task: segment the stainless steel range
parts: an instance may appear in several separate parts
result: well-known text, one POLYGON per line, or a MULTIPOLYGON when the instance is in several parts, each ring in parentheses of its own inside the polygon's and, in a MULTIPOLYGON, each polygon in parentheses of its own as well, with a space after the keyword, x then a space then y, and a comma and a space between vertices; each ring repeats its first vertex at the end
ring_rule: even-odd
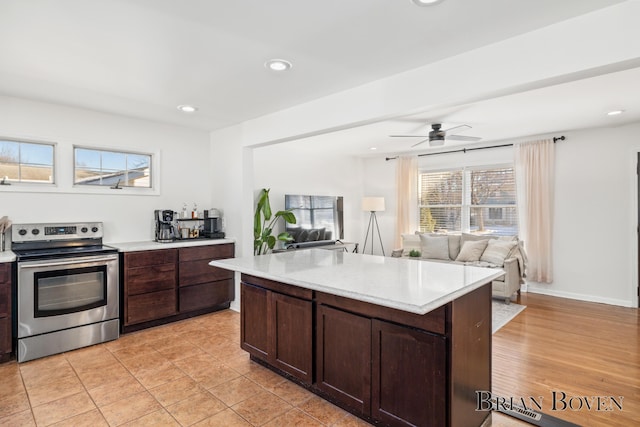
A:
POLYGON ((17 258, 17 332, 18 340, 17 351, 18 363, 119 338, 119 278, 117 249, 102 244, 103 224, 99 222, 83 223, 17 224, 12 225, 12 249, 17 258))

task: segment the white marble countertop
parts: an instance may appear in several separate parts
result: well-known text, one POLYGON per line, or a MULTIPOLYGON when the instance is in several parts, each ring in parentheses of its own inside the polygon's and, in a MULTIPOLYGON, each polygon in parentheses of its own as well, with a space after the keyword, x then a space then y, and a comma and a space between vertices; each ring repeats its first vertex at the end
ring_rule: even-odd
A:
POLYGON ((152 250, 175 248, 224 244, 235 243, 234 239, 228 238, 224 238, 222 239, 201 239, 179 240, 168 243, 161 243, 153 241, 122 242, 116 243, 105 243, 106 245, 117 248, 121 252, 130 252, 152 250))
POLYGON ((419 260, 415 260, 314 249, 310 249, 258 256, 254 256, 211 261, 210 265, 310 289, 418 314, 425 314, 503 275, 503 270, 419 260))
POLYGON ((4 251, 0 251, 0 263, 11 262, 15 261, 16 260, 16 256, 15 255, 12 251, 8 250, 4 251))

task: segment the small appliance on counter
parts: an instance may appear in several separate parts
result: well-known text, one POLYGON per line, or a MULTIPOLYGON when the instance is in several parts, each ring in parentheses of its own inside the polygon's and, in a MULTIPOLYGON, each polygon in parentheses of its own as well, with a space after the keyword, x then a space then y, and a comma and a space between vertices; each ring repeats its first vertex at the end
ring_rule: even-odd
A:
POLYGON ((222 230, 222 217, 221 212, 217 209, 210 209, 204 211, 204 222, 203 233, 204 237, 209 238, 215 239, 220 238, 224 238, 225 234, 222 230))
POLYGON ((176 237, 174 219, 174 210, 154 210, 155 228, 155 239, 157 242, 164 243, 173 242, 176 237))

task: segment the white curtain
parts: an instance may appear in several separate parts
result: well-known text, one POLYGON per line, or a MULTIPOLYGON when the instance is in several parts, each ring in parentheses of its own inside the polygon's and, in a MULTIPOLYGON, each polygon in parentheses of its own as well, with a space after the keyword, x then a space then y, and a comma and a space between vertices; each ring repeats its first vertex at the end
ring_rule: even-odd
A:
POLYGON ((418 177, 417 164, 417 158, 414 156, 400 156, 397 160, 396 178, 397 196, 397 220, 394 247, 398 248, 402 246, 401 234, 408 233, 413 233, 417 228, 417 212, 418 208, 417 197, 417 181, 418 177))
POLYGON ((527 280, 543 283, 549 283, 553 282, 552 243, 554 203, 554 176, 555 164, 554 143, 551 139, 531 142, 515 144, 515 163, 520 236, 524 243, 528 258, 527 273, 527 280))

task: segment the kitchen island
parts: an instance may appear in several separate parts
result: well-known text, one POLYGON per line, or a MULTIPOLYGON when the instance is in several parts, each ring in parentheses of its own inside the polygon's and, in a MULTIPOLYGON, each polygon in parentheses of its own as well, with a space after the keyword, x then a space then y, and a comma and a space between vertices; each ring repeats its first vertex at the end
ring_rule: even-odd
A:
POLYGON ((300 251, 213 261, 209 265, 242 273, 241 296, 241 347, 250 353, 252 359, 267 366, 330 401, 371 422, 384 425, 449 426, 479 426, 488 420, 489 412, 476 411, 476 391, 491 390, 491 282, 503 273, 477 267, 311 249, 300 251))

